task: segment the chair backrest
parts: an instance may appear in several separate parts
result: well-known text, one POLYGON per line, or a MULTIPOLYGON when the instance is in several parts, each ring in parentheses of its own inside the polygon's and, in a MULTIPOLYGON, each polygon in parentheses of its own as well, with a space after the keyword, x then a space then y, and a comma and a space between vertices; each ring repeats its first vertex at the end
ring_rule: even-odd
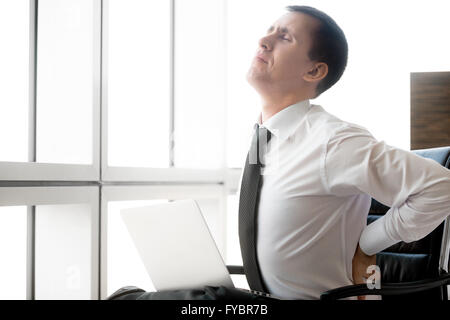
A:
MULTIPOLYGON (((420 240, 408 243, 400 242, 388 248, 377 254, 377 264, 381 270, 381 282, 405 282, 414 281, 437 277, 441 272, 450 270, 448 241, 450 229, 449 228, 450 220, 448 217, 444 222, 428 235, 420 240)), ((383 300, 412 299, 426 299, 447 300, 447 288, 440 287, 420 293, 398 296, 382 296, 383 300)), ((450 145, 449 147, 433 148, 429 149, 415 150, 413 152, 425 158, 431 158, 447 168, 450 168, 450 145)), ((376 220, 387 212, 390 208, 373 199, 367 221, 368 224, 376 220)))

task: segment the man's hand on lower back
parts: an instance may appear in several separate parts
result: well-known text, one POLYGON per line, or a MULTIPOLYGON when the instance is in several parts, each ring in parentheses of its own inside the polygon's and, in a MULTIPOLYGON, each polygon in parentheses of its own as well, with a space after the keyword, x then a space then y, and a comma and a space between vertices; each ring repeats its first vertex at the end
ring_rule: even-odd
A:
MULTIPOLYGON (((376 255, 369 256, 362 251, 358 243, 352 262, 352 275, 354 284, 363 284, 367 283, 366 280, 371 274, 367 274, 367 268, 371 265, 376 265, 376 255)), ((365 296, 358 296, 358 300, 365 300, 365 296)))

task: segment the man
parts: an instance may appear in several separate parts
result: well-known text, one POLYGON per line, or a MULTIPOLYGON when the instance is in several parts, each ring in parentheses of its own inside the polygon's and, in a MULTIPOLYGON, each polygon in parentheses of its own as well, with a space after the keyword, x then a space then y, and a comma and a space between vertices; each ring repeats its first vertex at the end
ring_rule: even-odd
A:
MULTIPOLYGON (((258 49, 247 74, 247 80, 261 96, 262 107, 251 148, 241 178, 239 208, 239 232, 245 271, 251 288, 285 299, 318 299, 322 292, 335 288, 356 283, 364 283, 364 278, 369 276, 367 267, 376 263, 375 254, 397 242, 418 240, 428 234, 442 222, 449 213, 450 203, 450 172, 435 162, 379 142, 364 128, 341 120, 325 111, 322 107, 309 102, 336 83, 343 74, 347 61, 347 44, 344 34, 337 24, 326 14, 313 8, 304 6, 288 6, 288 12, 277 20, 260 40, 258 49), (366 227, 366 221, 371 197, 391 207, 386 215, 366 227), (266 132, 267 136, 259 136, 259 132, 266 132)), ((150 293, 143 297, 142 290, 129 294, 130 298, 205 299, 238 296, 237 292, 224 292, 222 288, 199 290, 187 290, 170 293, 150 293)))
MULTIPOLYGON (((287 13, 277 20, 260 40, 258 49, 246 78, 259 94, 263 105, 257 127, 267 129, 271 138, 266 148, 266 155, 258 154, 264 162, 257 206, 256 242, 257 266, 251 273, 258 273, 262 281, 261 288, 279 297, 290 299, 319 299, 320 293, 333 288, 365 282, 367 268, 376 263, 376 253, 400 241, 415 241, 425 236, 438 226, 449 215, 450 201, 450 171, 433 161, 419 157, 413 153, 394 148, 376 140, 365 128, 341 120, 325 111, 321 106, 310 104, 309 99, 313 99, 336 83, 343 73, 347 62, 347 43, 343 32, 329 16, 311 7, 289 5, 287 13), (372 197, 391 207, 385 216, 366 227, 366 220, 372 197)), ((248 250, 243 255, 244 267, 249 256, 248 250)), ((241 247, 245 246, 241 239, 241 247)))

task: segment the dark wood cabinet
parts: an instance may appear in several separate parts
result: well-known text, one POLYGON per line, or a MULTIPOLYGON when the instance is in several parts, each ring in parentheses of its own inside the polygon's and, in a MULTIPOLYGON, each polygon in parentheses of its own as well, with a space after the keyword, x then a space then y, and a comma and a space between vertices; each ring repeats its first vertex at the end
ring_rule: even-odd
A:
POLYGON ((410 81, 411 85, 411 150, 445 146, 450 146, 450 72, 427 72, 423 73, 411 73, 410 81))

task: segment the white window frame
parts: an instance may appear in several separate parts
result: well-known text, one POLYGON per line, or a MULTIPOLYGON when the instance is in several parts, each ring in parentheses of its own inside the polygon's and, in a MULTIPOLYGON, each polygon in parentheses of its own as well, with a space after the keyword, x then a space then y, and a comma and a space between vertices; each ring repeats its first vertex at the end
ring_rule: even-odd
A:
MULTIPOLYGON (((56 163, 36 163, 36 87, 38 0, 29 0, 30 6, 29 123, 28 162, 16 162, 0 161, 0 206, 24 205, 28 206, 27 223, 27 299, 34 299, 34 283, 35 205, 89 203, 92 208, 92 233, 91 240, 92 260, 91 299, 105 298, 106 293, 107 205, 108 201, 133 200, 146 200, 166 198, 174 199, 195 198, 218 198, 220 205, 219 220, 221 224, 218 247, 226 257, 226 212, 227 196, 236 192, 238 185, 241 169, 230 169, 225 167, 226 152, 223 156, 222 167, 217 169, 194 169, 174 167, 174 151, 170 150, 170 162, 168 168, 144 168, 107 166, 107 117, 108 113, 107 92, 108 86, 107 53, 105 49, 107 44, 107 34, 108 0, 93 0, 94 12, 94 58, 93 73, 94 85, 92 130, 93 164, 87 165, 56 163)), ((171 4, 171 63, 170 132, 174 131, 174 28, 175 0, 169 0, 171 4)), ((224 9, 223 32, 226 33, 226 0, 221 0, 224 9)), ((226 79, 224 79, 223 101, 226 101, 226 79)), ((221 123, 218 129, 225 130, 227 123, 221 123)), ((217 141, 226 147, 226 134, 223 141, 217 141)), ((226 103, 223 103, 221 112, 225 112, 226 103)), ((227 67, 224 62, 224 76, 227 67)), ((224 42, 224 53, 227 46, 224 42)))
POLYGON ((100 95, 101 45, 101 0, 93 0, 94 14, 94 22, 93 79, 93 119, 92 123, 93 137, 92 153, 93 157, 91 165, 39 163, 36 162, 36 81, 37 49, 37 32, 38 2, 35 0, 30 0, 30 26, 29 93, 29 141, 28 145, 29 153, 28 162, 16 162, 0 161, 0 180, 13 181, 63 181, 67 180, 78 181, 92 181, 99 180, 100 176, 100 95))
MULTIPOLYGON (((121 182, 126 181, 165 182, 177 182, 222 183, 226 180, 227 174, 227 168, 211 169, 199 169, 179 168, 173 167, 174 161, 173 148, 171 147, 170 154, 170 168, 123 167, 108 166, 108 135, 108 57, 107 50, 102 50, 102 74, 101 81, 102 93, 101 136, 101 179, 108 182, 115 181, 121 182)), ((171 54, 170 59, 171 63, 170 72, 170 128, 169 137, 173 137, 174 125, 174 52, 175 30, 174 26, 175 4, 175 0, 171 0, 170 12, 171 22, 170 21, 171 46, 170 50, 171 54)), ((102 48, 108 48, 108 8, 109 0, 104 0, 102 10, 103 10, 102 29, 102 48)), ((223 26, 223 32, 225 32, 225 17, 221 22, 223 26)), ((226 123, 218 124, 224 131, 226 123)), ((223 143, 224 148, 226 145, 225 137, 223 141, 218 141, 218 143, 223 143)), ((225 102, 226 94, 226 88, 223 92, 223 99, 225 102)), ((221 0, 224 9, 226 6, 225 0, 221 0)), ((225 165, 226 154, 224 153, 224 158, 222 162, 225 165)), ((169 145, 173 147, 173 140, 171 140, 169 145)), ((222 103, 223 109, 225 109, 226 104, 222 103)), ((224 62, 224 76, 226 66, 224 62)), ((226 110, 221 110, 224 114, 226 110)), ((224 78, 224 87, 226 82, 224 78)), ((225 54, 224 58, 226 62, 225 54)))
POLYGON ((81 186, 77 187, 67 186, 59 186, 45 187, 36 186, 32 187, 0 187, 0 206, 28 206, 27 221, 27 273, 26 277, 27 289, 27 299, 32 300, 35 296, 35 213, 34 206, 41 205, 76 204, 89 204, 91 207, 91 276, 91 282, 90 299, 98 299, 99 295, 99 263, 100 252, 99 241, 100 237, 99 232, 100 228, 99 199, 99 187, 93 186, 81 186))

